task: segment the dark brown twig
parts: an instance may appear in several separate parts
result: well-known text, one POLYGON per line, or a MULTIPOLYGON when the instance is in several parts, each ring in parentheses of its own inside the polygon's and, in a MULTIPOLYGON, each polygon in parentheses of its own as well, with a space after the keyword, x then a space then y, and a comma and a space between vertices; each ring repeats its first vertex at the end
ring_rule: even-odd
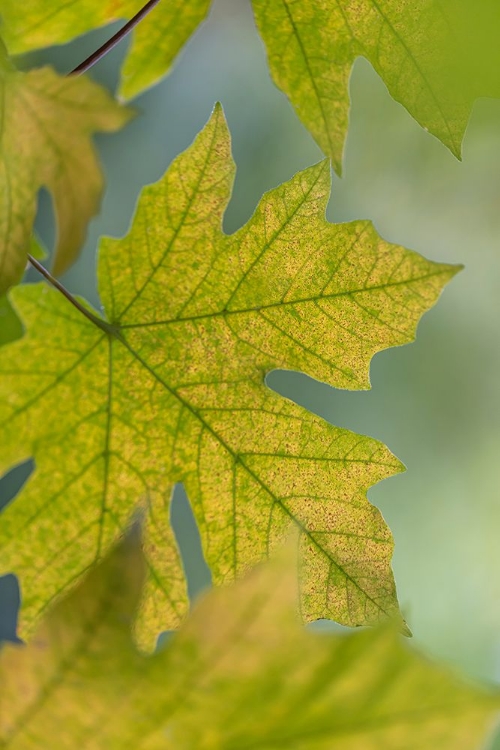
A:
MULTIPOLYGON (((119 31, 97 50, 88 57, 67 75, 78 75, 88 70, 109 52, 113 48, 160 2, 160 0, 149 0, 138 13, 123 26, 119 31)), ((110 324, 96 316, 82 305, 40 262, 28 253, 28 259, 31 265, 78 310, 89 320, 108 334, 117 335, 117 330, 110 324)))
POLYGON ((69 73, 69 75, 77 75, 87 71, 109 52, 161 1, 159 0, 149 0, 137 14, 132 18, 115 34, 98 49, 88 57, 69 73))
POLYGON ((28 253, 28 259, 31 265, 54 287, 81 313, 89 320, 108 334, 115 334, 116 332, 113 326, 95 315, 81 304, 40 262, 28 253))

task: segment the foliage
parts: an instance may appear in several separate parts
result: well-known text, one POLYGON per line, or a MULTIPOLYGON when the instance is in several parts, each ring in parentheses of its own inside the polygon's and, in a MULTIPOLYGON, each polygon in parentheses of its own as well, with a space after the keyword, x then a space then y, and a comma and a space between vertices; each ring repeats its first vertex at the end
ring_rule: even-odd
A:
POLYGON ((235 585, 210 592, 196 607, 182 627, 161 650, 148 658, 136 652, 130 635, 146 565, 135 528, 80 585, 48 611, 27 649, 11 644, 0 653, 0 671, 3 695, 0 717, 0 742, 15 750, 35 750, 54 737, 60 750, 111 748, 164 749, 288 748, 318 750, 340 743, 346 750, 438 747, 444 750, 464 750, 474 746, 490 726, 500 701, 498 695, 468 684, 428 662, 402 644, 392 625, 358 633, 320 635, 305 632, 296 619, 296 572, 288 555, 256 570, 235 585))
POLYGON ((0 190, 2 197, 0 212, 0 295, 20 279, 25 267, 36 206, 36 196, 40 187, 45 186, 52 191, 58 222, 59 235, 54 261, 54 272, 61 273, 73 262, 83 242, 88 221, 98 210, 103 184, 102 176, 90 139, 92 133, 98 131, 113 131, 123 126, 132 114, 119 106, 104 90, 85 78, 62 78, 48 68, 23 73, 16 71, 6 54, 0 41, 1 133, 0 154, 3 166, 0 176, 0 190))
POLYGON ((220 107, 192 147, 177 159, 161 182, 144 190, 131 230, 124 240, 103 240, 99 258, 100 295, 108 318, 100 327, 71 309, 66 299, 43 285, 19 290, 12 298, 27 329, 26 338, 4 350, 0 370, 0 414, 9 446, 2 460, 4 468, 34 454, 38 469, 22 495, 4 514, 0 531, 4 563, 21 573, 33 595, 26 600, 24 610, 28 623, 43 605, 101 556, 126 523, 138 496, 146 499, 149 509, 147 552, 151 574, 143 628, 150 634, 179 622, 186 604, 183 576, 165 502, 175 481, 183 480, 196 513, 206 558, 216 583, 223 583, 263 557, 282 537, 291 519, 301 531, 305 563, 302 604, 305 619, 329 616, 350 626, 375 622, 397 608, 390 562, 393 541, 378 512, 364 497, 367 487, 402 468, 385 448, 372 439, 336 429, 271 393, 262 379, 274 367, 302 369, 341 388, 367 388, 370 357, 380 349, 411 340, 419 317, 434 301, 456 268, 432 263, 411 252, 381 241, 367 222, 331 226, 323 218, 329 191, 329 173, 323 162, 265 196, 251 221, 232 237, 219 230, 234 176, 229 137, 220 107), (47 549, 47 532, 58 527, 58 540, 47 549), (42 563, 44 582, 32 585, 42 563), (59 357, 48 364, 54 346, 59 357))
MULTIPOLYGON (((56 0, 48 4, 43 0, 27 0, 21 14, 16 0, 2 0, 3 32, 6 43, 11 54, 18 54, 44 46, 63 43, 78 35, 117 19, 129 19, 142 8, 145 0, 116 0, 106 3, 101 0, 86 0, 85 5, 56 0)), ((122 71, 121 94, 127 98, 131 98, 156 82, 166 73, 182 46, 206 15, 210 5, 210 0, 170 0, 160 4, 157 11, 146 17, 134 31, 132 45, 122 71)))
MULTIPOLYGON (((329 747, 338 739, 344 747, 471 747, 484 733, 498 707, 498 696, 459 681, 402 647, 396 631, 403 628, 391 569, 392 537, 379 511, 366 500, 366 489, 403 467, 381 443, 326 423, 266 388, 265 375, 274 368, 301 370, 338 388, 368 389, 370 360, 377 351, 413 340, 418 322, 459 267, 430 262, 413 252, 383 241, 366 220, 332 226, 324 218, 330 187, 328 161, 313 166, 264 196, 249 222, 230 237, 221 228, 234 177, 229 134, 219 105, 205 128, 156 185, 144 189, 128 236, 100 243, 98 280, 103 314, 71 295, 41 266, 48 283, 22 286, 0 297, 0 416, 2 447, 0 472, 34 457, 37 471, 0 518, 2 566, 21 575, 24 590, 23 635, 35 634, 27 648, 8 646, 1 654, 0 744, 29 749, 55 736, 58 747, 329 747), (295 567, 285 558, 207 596, 188 619, 185 574, 169 518, 172 487, 182 480, 188 492, 215 585, 223 586, 271 555, 294 527, 300 558, 299 592, 295 567), (373 630, 321 638, 305 631, 296 620, 297 597, 303 620, 328 617, 350 626, 373 625, 373 630), (146 646, 161 629, 182 626, 166 649, 148 658, 134 650, 130 628, 146 646), (144 556, 135 530, 116 548, 139 501, 145 518, 144 556)), ((488 25, 492 35, 498 21, 488 0, 477 20, 461 2, 367 0, 357 3, 252 0, 256 21, 266 44, 272 75, 339 172, 348 111, 347 78, 356 55, 366 55, 386 82, 393 96, 457 155, 474 97, 498 91, 496 78, 488 75, 477 42, 488 25)), ((2 47, 0 57, 2 91, 0 296, 20 279, 28 257, 41 254, 31 234, 38 188, 52 191, 60 228, 53 269, 57 276, 73 262, 100 197, 103 183, 91 142, 93 132, 118 130, 132 114, 84 77, 61 77, 49 68, 19 73, 2 47)), ((123 71, 121 93, 130 98, 161 77, 208 10, 208 0, 160 2, 134 31, 134 41, 123 71)), ((141 9, 138 0, 85 4, 28 2, 22 15, 13 0, 2 0, 2 25, 10 55, 57 42, 141 9)))
MULTIPOLYGON (((459 156, 463 137, 473 103, 479 96, 500 96, 500 86, 494 71, 500 60, 497 41, 500 30, 500 19, 496 0, 482 0, 479 7, 466 0, 365 0, 354 3, 320 0, 251 0, 257 25, 266 45, 271 73, 276 84, 290 99, 299 115, 337 171, 341 171, 343 145, 347 128, 349 103, 348 82, 352 64, 357 56, 366 57, 385 82, 392 96, 406 107, 416 120, 459 156)), ((98 0, 87 1, 84 12, 79 6, 56 0, 48 7, 44 0, 29 0, 25 14, 18 14, 16 0, 3 0, 4 35, 12 54, 66 41, 79 34, 118 18, 129 18, 141 8, 141 0, 121 0, 106 4, 98 0)), ((207 13, 211 0, 170 0, 159 4, 134 33, 134 42, 124 67, 121 90, 125 97, 135 96, 167 72, 179 50, 207 13)))

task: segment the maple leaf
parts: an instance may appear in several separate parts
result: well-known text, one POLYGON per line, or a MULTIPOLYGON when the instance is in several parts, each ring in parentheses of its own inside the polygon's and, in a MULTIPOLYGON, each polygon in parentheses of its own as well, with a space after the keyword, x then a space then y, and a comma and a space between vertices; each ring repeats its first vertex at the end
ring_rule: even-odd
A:
POLYGON ((146 547, 150 575, 141 623, 144 636, 178 623, 186 608, 185 582, 169 521, 169 498, 174 482, 183 481, 199 524, 204 552, 215 583, 227 582, 266 555, 282 537, 291 522, 300 530, 303 555, 302 608, 305 619, 329 617, 353 626, 376 621, 398 610, 390 562, 394 542, 379 512, 365 499, 367 487, 401 470, 401 463, 379 442, 330 425, 266 388, 265 374, 275 368, 299 369, 340 388, 369 388, 369 361, 376 351, 412 340, 419 317, 435 302, 444 284, 456 273, 457 267, 429 262, 417 254, 380 240, 368 221, 331 225, 324 218, 330 186, 329 166, 325 161, 299 174, 264 197, 251 220, 233 236, 222 234, 222 216, 230 196, 234 170, 227 127, 220 106, 192 146, 174 162, 163 179, 143 191, 129 235, 121 240, 104 239, 99 254, 99 289, 107 320, 84 316, 59 293, 43 284, 14 289, 10 297, 27 330, 25 338, 3 348, 0 364, 1 471, 33 455, 38 467, 18 499, 3 512, 0 533, 2 567, 18 572, 29 595, 24 599, 24 618, 29 624, 49 599, 61 592, 109 548, 126 523, 138 497, 144 498, 148 508, 146 547))
MULTIPOLYGON (((497 42, 500 26, 496 0, 482 0, 480 7, 465 0, 366 0, 359 2, 323 0, 252 0, 257 25, 266 45, 271 73, 276 84, 290 99, 298 115, 340 174, 349 107, 348 82, 354 60, 359 56, 367 58, 385 82, 392 96, 405 107, 420 124, 444 143, 456 156, 460 156, 462 140, 473 103, 479 97, 499 97, 500 93, 497 71, 500 64, 500 55, 497 42)), ((97 0, 86 1, 84 12, 79 6, 58 0, 48 7, 45 0, 30 0, 24 13, 19 15, 17 0, 2 0, 3 32, 13 53, 61 42, 117 18, 129 18, 143 6, 145 0, 117 0, 107 4, 97 0)), ((135 31, 131 52, 125 63, 121 91, 127 97, 131 97, 156 81, 168 70, 182 46, 205 16, 210 4, 209 0, 170 0, 157 6, 135 31)))
POLYGON ((20 322, 6 296, 0 296, 0 346, 15 340, 21 337, 23 330, 20 322))
POLYGON ((466 0, 365 0, 358 2, 322 0, 252 0, 257 25, 266 44, 270 68, 275 84, 287 94, 301 120, 313 135, 324 152, 330 156, 335 169, 340 173, 342 166, 342 151, 347 129, 349 106, 348 81, 353 63, 358 56, 366 57, 385 83, 392 97, 403 105, 420 124, 441 141, 458 157, 473 102, 480 96, 500 96, 499 78, 490 71, 498 69, 498 49, 499 17, 497 0, 485 0, 479 9, 466 0))
MULTIPOLYGON (((23 333, 23 327, 11 304, 6 295, 0 295, 0 347, 4 344, 9 343, 21 337, 23 333)), ((39 260, 44 260, 47 256, 47 252, 44 247, 40 244, 38 237, 33 234, 31 235, 29 251, 32 257, 39 260)))
POLYGON ((1 102, 0 158, 1 162, 0 179, 0 295, 20 279, 26 264, 36 207, 37 192, 43 185, 51 191, 58 225, 58 237, 53 270, 59 274, 72 263, 84 241, 87 223, 98 210, 104 182, 90 136, 97 131, 116 131, 131 118, 131 112, 120 106, 100 87, 84 77, 62 78, 49 68, 43 68, 24 73, 17 71, 9 60, 0 40, 0 76, 1 102))
MULTIPOLYGON (((121 19, 131 19, 145 4, 145 0, 114 0, 110 3, 99 0, 86 0, 84 7, 80 4, 57 0, 49 5, 43 0, 27 0, 20 14, 18 0, 2 0, 2 33, 11 54, 17 54, 48 45, 64 43, 75 37, 105 24, 121 19)), ((119 93, 129 100, 155 83, 167 72, 182 47, 208 13, 211 0, 169 0, 151 11, 132 32, 132 43, 123 68, 119 93)))
POLYGON ((288 556, 283 554, 230 587, 212 590, 199 602, 181 628, 160 651, 149 657, 137 653, 130 638, 145 566, 135 529, 78 587, 48 612, 28 647, 6 644, 0 653, 0 743, 15 750, 34 750, 47 744, 47 737, 62 750, 115 748, 145 750, 262 748, 329 749, 338 745, 347 750, 416 750, 433 747, 443 750, 468 750, 479 745, 491 728, 500 705, 499 693, 467 683, 442 667, 430 663, 402 643, 393 626, 346 634, 313 634, 300 627, 296 615, 296 572, 288 556))

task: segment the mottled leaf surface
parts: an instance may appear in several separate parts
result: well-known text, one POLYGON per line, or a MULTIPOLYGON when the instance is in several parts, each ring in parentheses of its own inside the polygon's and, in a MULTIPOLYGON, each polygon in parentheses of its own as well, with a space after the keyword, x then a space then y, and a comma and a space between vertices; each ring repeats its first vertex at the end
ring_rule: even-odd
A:
POLYGON ((164 750, 233 750, 237 748, 320 750, 341 747, 346 750, 428 750, 468 750, 478 748, 490 731, 500 704, 499 695, 468 683, 410 650, 391 626, 347 634, 312 634, 301 627, 296 616, 296 572, 285 556, 252 572, 235 585, 208 593, 165 647, 149 658, 136 652, 130 636, 145 567, 136 535, 129 536, 70 594, 51 608, 27 648, 7 644, 0 653, 0 743, 14 750, 36 750, 47 745, 47 738, 57 738, 57 748, 164 750))
POLYGON ((143 636, 177 623, 186 610, 185 583, 169 521, 170 495, 174 482, 184 481, 200 530, 204 552, 216 584, 227 582, 268 554, 293 524, 299 531, 303 562, 301 605, 304 618, 331 617, 350 626, 371 623, 398 611, 391 568, 392 537, 378 510, 367 502, 366 489, 401 469, 401 465, 380 442, 330 425, 266 388, 264 377, 273 368, 297 369, 341 388, 369 388, 369 361, 376 351, 412 340, 419 317, 432 305, 457 268, 430 262, 414 253, 379 239, 369 222, 332 225, 324 219, 331 181, 326 161, 307 170, 265 196, 247 225, 230 237, 221 232, 223 214, 230 196, 234 172, 229 136, 220 107, 190 149, 177 158, 163 179, 143 191, 131 229, 125 239, 102 241, 99 258, 99 286, 107 322, 97 326, 45 284, 15 289, 11 297, 28 333, 22 340, 2 349, 0 364, 1 471, 33 455, 37 469, 18 497, 1 516, 2 568, 20 574, 25 592, 24 619, 29 625, 47 601, 73 583, 116 540, 140 496, 146 507, 146 551, 149 575, 141 622, 143 636))
POLYGON ((322 0, 252 0, 257 24, 266 44, 271 73, 275 82, 289 97, 302 121, 312 133, 325 154, 329 155, 336 170, 341 171, 343 145, 347 129, 349 105, 348 82, 354 60, 359 56, 367 58, 387 85, 392 96, 405 107, 422 126, 442 141, 456 156, 460 156, 462 140, 474 100, 481 96, 500 96, 500 82, 497 74, 499 59, 497 39, 500 31, 500 14, 496 0, 473 4, 466 0, 322 0))
POLYGON ((18 281, 24 270, 31 241, 31 232, 35 214, 37 192, 44 185, 52 194, 57 221, 58 235, 54 261, 54 273, 61 273, 74 261, 84 241, 88 222, 98 211, 104 181, 90 136, 97 131, 116 131, 129 120, 131 113, 118 105, 103 89, 85 78, 62 78, 49 68, 43 68, 24 73, 15 70, 0 46, 0 295, 18 281))
MULTIPOLYGON (((77 36, 118 19, 129 20, 146 4, 144 0, 87 0, 83 3, 54 0, 48 3, 44 0, 25 0, 21 14, 17 0, 2 0, 0 6, 3 19, 2 30, 6 43, 11 54, 17 54, 41 47, 64 43, 77 36)), ((158 81, 169 69, 178 53, 208 12, 211 0, 162 0, 159 4, 144 18, 132 33, 132 43, 123 68, 120 92, 125 98, 131 98, 158 81)))

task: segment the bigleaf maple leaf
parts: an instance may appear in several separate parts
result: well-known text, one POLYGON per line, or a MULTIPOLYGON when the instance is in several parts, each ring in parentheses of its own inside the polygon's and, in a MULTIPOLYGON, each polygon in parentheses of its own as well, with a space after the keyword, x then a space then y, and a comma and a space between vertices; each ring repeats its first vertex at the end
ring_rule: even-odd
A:
POLYGON ((36 750, 50 742, 62 750, 112 748, 116 750, 203 750, 245 748, 324 750, 339 746, 346 750, 418 750, 433 747, 443 750, 468 750, 477 747, 491 729, 500 705, 499 693, 468 683, 401 644, 392 625, 348 634, 313 634, 300 627, 296 617, 296 570, 285 554, 252 572, 236 584, 209 592, 169 642, 150 658, 136 652, 131 636, 145 565, 136 533, 123 540, 81 584, 47 613, 28 647, 6 644, 0 652, 0 744, 13 750, 36 750))
POLYGON ((25 73, 17 71, 9 59, 0 39, 0 196, 0 295, 20 279, 26 264, 36 207, 37 192, 44 185, 51 191, 58 225, 58 236, 54 260, 54 272, 61 273, 74 261, 83 243, 88 222, 98 211, 104 180, 90 136, 97 131, 116 131, 129 120, 132 113, 115 102, 104 89, 84 77, 63 78, 50 68, 42 68, 25 73))
POLYGON ((174 162, 163 179, 143 191, 129 235, 122 240, 104 239, 99 254, 99 286, 106 319, 74 309, 60 293, 44 284, 15 289, 10 297, 28 331, 24 339, 3 347, 0 363, 0 415, 2 450, 0 470, 33 455, 38 468, 20 495, 0 517, 1 566, 20 574, 25 591, 24 617, 28 621, 102 555, 121 532, 139 496, 143 498, 148 512, 146 551, 150 573, 141 627, 150 633, 177 623, 186 609, 185 583, 169 520, 169 497, 174 483, 184 482, 199 525, 205 555, 216 583, 227 581, 268 554, 293 523, 299 530, 303 558, 302 609, 305 619, 330 617, 352 626, 374 622, 398 609, 390 563, 393 540, 378 510, 369 504, 364 493, 374 483, 401 470, 401 464, 378 441, 334 427, 267 389, 263 378, 273 368, 299 369, 341 388, 369 388, 369 362, 375 351, 411 340, 420 315, 431 305, 458 268, 429 262, 417 254, 382 241, 367 221, 332 226, 324 218, 330 183, 328 163, 319 163, 265 196, 247 225, 230 237, 221 231, 223 213, 229 199, 234 172, 228 132, 219 106, 193 145, 174 162))

